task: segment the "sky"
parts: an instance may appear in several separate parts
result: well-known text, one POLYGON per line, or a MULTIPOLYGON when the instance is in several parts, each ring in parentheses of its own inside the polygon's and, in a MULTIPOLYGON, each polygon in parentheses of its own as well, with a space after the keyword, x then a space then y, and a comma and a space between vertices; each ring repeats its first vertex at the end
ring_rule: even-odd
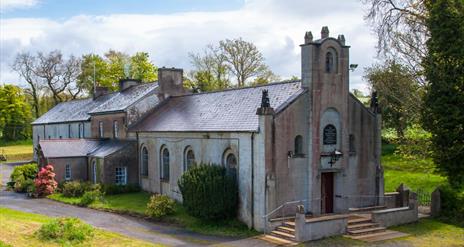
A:
POLYGON ((19 52, 48 52, 58 49, 68 56, 72 54, 77 56, 90 53, 102 54, 111 49, 131 54, 140 51, 148 52, 153 63, 158 66, 175 67, 182 68, 187 71, 192 69, 188 54, 201 52, 208 44, 217 44, 220 40, 238 38, 253 42, 263 54, 266 63, 274 73, 285 79, 294 76, 300 77, 301 69, 300 45, 306 31, 312 31, 315 38, 319 37, 322 26, 329 26, 330 36, 336 37, 340 34, 345 34, 346 44, 351 46, 350 53, 350 63, 360 65, 350 76, 350 88, 368 92, 368 88, 362 77, 365 68, 376 62, 376 39, 370 28, 363 18, 365 14, 365 7, 360 0, 223 0, 172 0, 168 1, 152 0, 0 0, 0 82, 26 86, 25 82, 10 67, 19 52))

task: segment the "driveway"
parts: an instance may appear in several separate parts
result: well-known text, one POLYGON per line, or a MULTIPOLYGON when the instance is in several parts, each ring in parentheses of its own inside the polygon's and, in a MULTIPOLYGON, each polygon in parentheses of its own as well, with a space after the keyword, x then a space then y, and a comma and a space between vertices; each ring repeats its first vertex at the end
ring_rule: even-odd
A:
MULTIPOLYGON (((90 224, 96 227, 146 241, 171 246, 199 246, 210 245, 233 246, 271 246, 267 242, 254 238, 239 239, 230 237, 224 237, 210 236, 191 232, 181 228, 165 224, 157 224, 133 217, 73 206, 57 202, 47 199, 29 199, 25 195, 2 190, 0 192, 0 206, 31 213, 43 214, 48 216, 57 217, 65 216, 70 217, 77 217, 90 224)), ((3 164, 0 167, 4 180, 7 180, 11 171, 11 166, 3 164)))

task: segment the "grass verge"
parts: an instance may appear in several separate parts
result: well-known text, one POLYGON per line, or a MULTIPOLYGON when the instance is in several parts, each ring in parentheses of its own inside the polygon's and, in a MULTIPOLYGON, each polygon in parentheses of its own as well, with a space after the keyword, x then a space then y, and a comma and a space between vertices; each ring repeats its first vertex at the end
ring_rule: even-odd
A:
MULTIPOLYGON (((36 237, 35 232, 44 223, 49 222, 52 218, 42 215, 23 212, 0 207, 0 227, 2 234, 0 234, 0 246, 60 246, 58 243, 49 241, 43 241, 36 237)), ((93 239, 82 243, 82 246, 157 246, 150 243, 130 238, 119 234, 98 229, 95 229, 95 235, 93 239)))
POLYGON ((0 145, 0 154, 2 154, 6 157, 7 161, 8 162, 21 161, 32 160, 33 152, 32 141, 30 140, 25 140, 27 141, 7 142, 1 142, 0 145))
MULTIPOLYGON (((251 230, 245 225, 236 219, 220 221, 206 221, 190 216, 185 210, 181 204, 177 203, 174 214, 158 219, 152 219, 152 221, 174 224, 185 228, 194 232, 210 235, 222 236, 245 237, 253 236, 259 234, 256 230, 251 230)), ((134 215, 134 216, 145 217, 145 210, 151 194, 146 192, 138 192, 136 193, 129 193, 114 195, 105 195, 103 201, 94 202, 88 206, 90 208, 118 213, 134 215)), ((59 193, 56 193, 47 197, 50 199, 69 204, 76 205, 80 202, 80 197, 74 198, 68 198, 59 193)))

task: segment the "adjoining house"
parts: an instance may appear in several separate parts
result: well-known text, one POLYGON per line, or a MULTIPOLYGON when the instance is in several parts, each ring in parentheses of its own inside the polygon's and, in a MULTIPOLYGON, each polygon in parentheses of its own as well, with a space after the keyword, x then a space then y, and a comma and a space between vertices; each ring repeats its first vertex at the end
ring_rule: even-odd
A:
MULTIPOLYGON (((239 202, 238 218, 252 228, 263 231, 268 223, 266 218, 278 209, 286 210, 294 215, 296 205, 302 205, 303 213, 315 215, 348 212, 348 209, 383 204, 383 174, 380 162, 380 126, 381 118, 374 96, 372 106, 368 109, 349 92, 349 49, 342 34, 335 38, 329 37, 328 28, 324 27, 320 39, 314 40, 310 32, 306 33, 304 42, 301 46, 301 80, 288 81, 259 86, 205 93, 191 94, 183 89, 183 73, 181 69, 160 68, 157 83, 140 85, 129 80, 131 87, 125 88, 122 81, 122 92, 97 96, 91 99, 62 103, 34 122, 34 146, 41 152, 44 159, 52 160, 61 167, 73 161, 83 171, 81 178, 97 182, 127 183, 137 181, 144 190, 168 195, 179 201, 183 200, 176 182, 183 173, 196 163, 208 163, 224 166, 237 176, 239 187, 239 202), (53 157, 51 149, 65 142, 76 143, 79 156, 63 148, 59 157, 53 157), (76 140, 64 140, 77 137, 86 139, 76 140), (60 136, 64 139, 56 140, 60 136)), ((66 178, 66 169, 58 168, 60 178, 66 178)))

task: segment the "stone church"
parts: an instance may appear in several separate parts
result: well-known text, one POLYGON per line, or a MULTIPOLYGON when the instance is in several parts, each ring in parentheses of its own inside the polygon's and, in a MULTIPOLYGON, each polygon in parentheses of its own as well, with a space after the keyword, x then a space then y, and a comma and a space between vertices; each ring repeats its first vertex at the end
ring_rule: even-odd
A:
POLYGON ((367 108, 349 92, 349 46, 345 44, 344 36, 330 37, 328 28, 324 26, 319 39, 314 39, 310 31, 306 33, 301 49, 301 80, 272 83, 266 85, 203 93, 190 93, 183 88, 182 69, 160 68, 158 81, 150 85, 128 80, 121 82, 121 91, 88 99, 77 109, 72 107, 76 102, 68 102, 58 105, 33 123, 35 149, 37 153, 37 159, 59 164, 60 177, 68 179, 87 179, 95 182, 116 183, 137 183, 146 191, 168 195, 179 201, 183 200, 176 182, 183 173, 196 163, 207 163, 225 166, 237 174, 240 200, 238 218, 252 228, 263 230, 269 215, 277 208, 297 202, 304 205, 307 212, 315 215, 331 213, 343 213, 354 207, 380 205, 383 193, 383 173, 380 163, 380 115, 374 100, 371 107, 367 108), (57 134, 61 128, 69 131, 67 135, 48 135, 47 129, 53 129, 57 134), (70 111, 79 112, 78 117, 73 117, 70 111), (70 174, 80 174, 76 178, 70 174))

